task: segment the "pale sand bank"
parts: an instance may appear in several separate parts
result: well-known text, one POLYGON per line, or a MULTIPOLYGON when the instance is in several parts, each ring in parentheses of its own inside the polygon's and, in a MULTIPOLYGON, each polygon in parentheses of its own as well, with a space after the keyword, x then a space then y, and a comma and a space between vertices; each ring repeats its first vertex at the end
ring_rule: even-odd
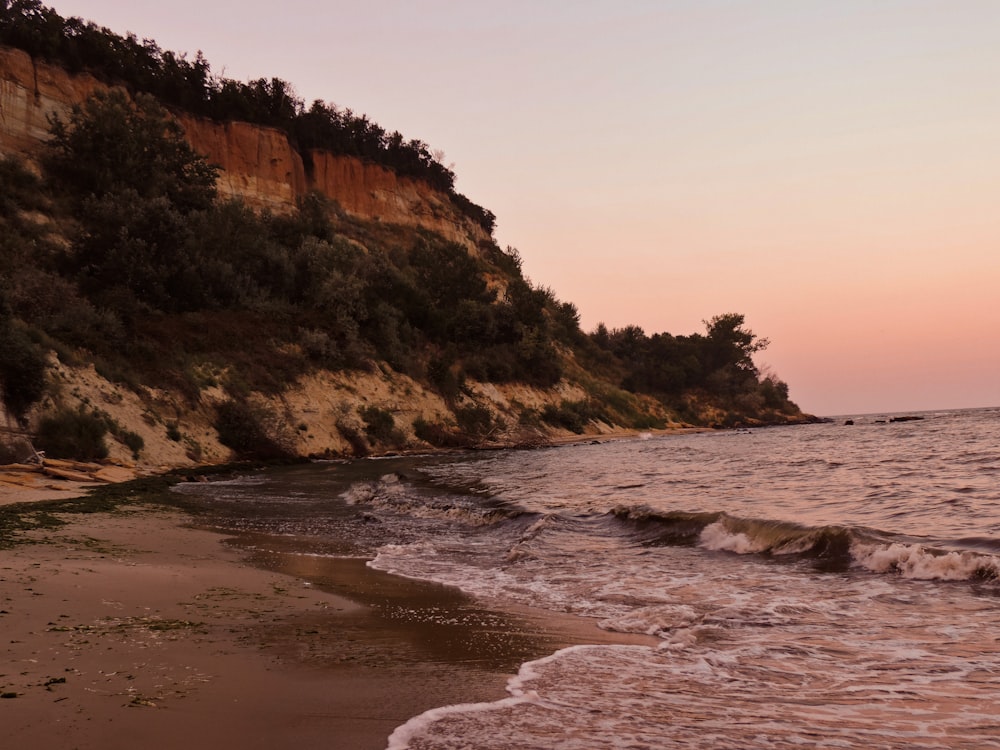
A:
POLYGON ((543 656, 566 644, 632 641, 597 630, 592 621, 539 613, 489 610, 452 590, 369 571, 359 559, 342 561, 281 554, 268 558, 271 571, 250 565, 217 534, 181 526, 187 520, 176 512, 141 509, 124 512, 66 516, 69 526, 31 532, 41 543, 0 550, 0 694, 0 718, 5 746, 91 750, 241 747, 380 749, 394 728, 431 706, 503 698, 506 679, 522 661, 543 656))
POLYGON ((97 483, 87 483, 63 481, 55 482, 44 476, 13 476, 5 477, 0 474, 0 506, 57 499, 59 500, 82 496, 91 488, 98 486, 97 483))

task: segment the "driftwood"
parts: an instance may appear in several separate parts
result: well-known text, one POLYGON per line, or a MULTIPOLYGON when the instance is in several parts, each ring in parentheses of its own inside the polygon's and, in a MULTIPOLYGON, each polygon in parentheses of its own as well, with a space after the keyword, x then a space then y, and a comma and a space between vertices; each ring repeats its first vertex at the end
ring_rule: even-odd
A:
POLYGON ((116 483, 134 478, 135 472, 125 467, 88 462, 54 459, 41 457, 41 463, 19 463, 0 465, 0 483, 22 486, 33 486, 35 479, 34 475, 43 474, 49 477, 62 480, 87 483, 116 483))
POLYGON ((87 473, 101 470, 105 466, 97 463, 44 458, 43 463, 44 467, 63 470, 83 472, 87 473))
POLYGON ((41 470, 48 476, 71 481, 84 482, 94 482, 95 480, 91 474, 80 471, 75 471, 46 466, 41 470))
POLYGON ((12 464, 0 465, 0 472, 41 472, 42 466, 38 464, 14 463, 12 464))

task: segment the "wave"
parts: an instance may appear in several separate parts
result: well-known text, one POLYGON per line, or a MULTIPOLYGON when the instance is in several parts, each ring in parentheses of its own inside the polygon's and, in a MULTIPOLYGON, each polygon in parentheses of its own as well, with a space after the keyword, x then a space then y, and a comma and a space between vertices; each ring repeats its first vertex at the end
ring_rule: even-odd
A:
POLYGON ((498 498, 471 497, 460 493, 423 493, 403 480, 408 478, 395 473, 383 475, 378 480, 359 482, 351 485, 340 497, 348 505, 360 505, 387 512, 417 518, 455 521, 471 526, 488 526, 531 514, 498 498))
POLYGON ((1000 578, 1000 560, 997 556, 975 552, 971 550, 944 550, 917 544, 892 543, 887 545, 856 545, 851 551, 859 565, 874 572, 885 573, 896 573, 906 578, 925 580, 965 581, 970 580, 991 581, 1000 578))
POLYGON ((982 550, 996 547, 992 540, 976 539, 959 540, 960 549, 949 549, 897 537, 887 533, 863 527, 832 525, 812 527, 784 521, 740 518, 721 512, 655 511, 645 507, 617 507, 609 513, 616 521, 630 527, 630 533, 637 542, 648 546, 669 545, 697 546, 707 550, 780 558, 809 559, 819 568, 827 571, 861 569, 880 574, 894 574, 908 579, 954 581, 990 581, 1000 579, 1000 555, 982 550))
POLYGON ((722 511, 658 511, 645 506, 619 506, 604 514, 580 516, 532 512, 496 496, 476 496, 460 493, 425 492, 394 472, 372 481, 355 483, 340 496, 349 505, 365 505, 376 511, 418 519, 444 520, 470 527, 502 527, 515 534, 505 556, 507 564, 532 558, 536 539, 569 523, 611 523, 617 527, 616 534, 625 533, 635 543, 645 546, 691 546, 710 551, 809 562, 813 568, 826 572, 841 572, 853 569, 914 579, 952 581, 1000 581, 1000 543, 990 544, 991 539, 962 539, 946 547, 861 526, 841 525, 808 526, 788 521, 738 517, 722 511))

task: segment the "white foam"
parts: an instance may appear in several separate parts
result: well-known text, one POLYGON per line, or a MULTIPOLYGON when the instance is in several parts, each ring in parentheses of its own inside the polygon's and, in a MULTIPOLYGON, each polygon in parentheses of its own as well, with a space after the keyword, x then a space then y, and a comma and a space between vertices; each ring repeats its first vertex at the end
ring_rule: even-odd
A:
POLYGON ((869 570, 882 573, 897 572, 905 578, 921 580, 968 580, 985 574, 1000 575, 1000 562, 996 557, 967 551, 959 552, 954 551, 945 553, 933 552, 923 546, 898 543, 886 545, 858 543, 852 546, 852 555, 858 564, 869 570))
POLYGON ((688 627, 701 617, 693 607, 686 605, 662 605, 658 606, 636 608, 622 615, 601 620, 597 625, 604 630, 627 633, 640 633, 665 637, 673 631, 688 627))
POLYGON ((699 547, 711 550, 734 552, 740 554, 749 554, 762 552, 768 548, 766 542, 752 539, 742 532, 730 532, 722 521, 716 521, 703 529, 700 535, 699 547))
POLYGON ((386 750, 408 750, 413 740, 422 734, 435 723, 447 717, 459 714, 470 714, 493 711, 531 701, 531 695, 526 696, 514 696, 491 703, 456 704, 432 709, 411 719, 395 729, 388 739, 386 750))
POLYGON ((564 648, 546 657, 523 664, 517 675, 508 681, 507 691, 511 696, 494 702, 457 704, 431 709, 411 719, 393 731, 389 738, 386 750, 408 750, 415 739, 426 733, 433 724, 447 718, 494 712, 527 704, 532 704, 547 707, 556 707, 528 685, 540 679, 547 667, 570 655, 595 650, 639 650, 651 652, 648 647, 636 646, 590 646, 584 645, 564 648))

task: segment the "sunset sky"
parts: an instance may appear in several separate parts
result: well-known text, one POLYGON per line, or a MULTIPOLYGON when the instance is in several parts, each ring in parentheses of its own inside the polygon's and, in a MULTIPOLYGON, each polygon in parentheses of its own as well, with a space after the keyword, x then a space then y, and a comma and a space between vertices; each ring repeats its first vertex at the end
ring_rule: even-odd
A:
POLYGON ((300 98, 333 102, 444 151, 461 192, 498 215, 497 240, 520 250, 528 277, 578 306, 584 328, 640 324, 647 332, 700 333, 703 320, 724 312, 745 313, 749 327, 773 343, 757 360, 790 384, 791 396, 805 411, 822 415, 1000 405, 1000 0, 599 0, 413 1, 234 3, 205 0, 51 0, 53 8, 191 55, 201 49, 216 73, 240 80, 276 76, 294 84, 300 98))

